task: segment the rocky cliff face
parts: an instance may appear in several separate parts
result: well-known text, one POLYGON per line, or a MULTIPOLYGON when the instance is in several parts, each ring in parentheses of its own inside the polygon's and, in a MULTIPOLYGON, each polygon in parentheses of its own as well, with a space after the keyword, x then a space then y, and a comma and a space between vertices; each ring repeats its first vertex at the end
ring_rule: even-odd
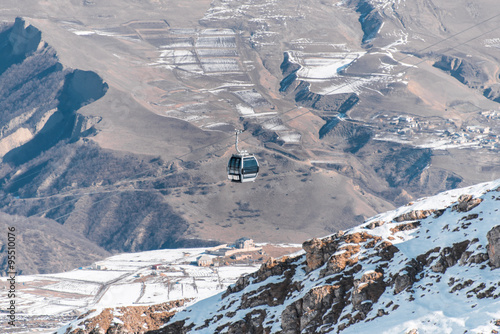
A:
POLYGON ((481 61, 477 59, 464 59, 460 57, 448 55, 442 55, 439 60, 434 63, 433 66, 446 72, 468 87, 475 89, 482 89, 484 86, 490 79, 486 69, 482 67, 481 61))
POLYGON ((354 93, 345 93, 328 95, 324 95, 311 92, 310 87, 310 83, 299 78, 297 72, 302 66, 293 60, 288 52, 285 52, 282 64, 280 66, 283 76, 283 78, 280 83, 280 92, 287 94, 291 94, 299 105, 312 108, 319 111, 336 112, 343 114, 347 113, 359 100, 358 96, 354 93))
POLYGON ((356 12, 360 13, 359 21, 364 34, 362 41, 363 43, 367 43, 376 36, 383 24, 383 19, 381 15, 378 11, 374 6, 371 1, 363 0, 358 1, 351 1, 354 3, 350 5, 355 6, 356 12))
POLYGON ((304 253, 294 257, 286 257, 268 262, 256 273, 243 277, 223 294, 198 303, 175 315, 167 325, 153 333, 333 333, 390 332, 420 332, 433 333, 475 331, 494 332, 499 330, 499 315, 491 310, 498 310, 500 293, 496 269, 500 265, 498 213, 500 196, 500 180, 468 188, 451 191, 415 202, 390 212, 373 217, 358 227, 320 239, 307 240, 303 245, 304 253))
POLYGON ((452 54, 440 55, 440 57, 433 65, 433 66, 442 70, 470 88, 480 91, 485 97, 495 102, 500 102, 500 86, 496 81, 496 70, 490 66, 492 64, 485 63, 482 59, 468 56, 452 54))
POLYGON ((19 165, 33 159, 62 140, 70 138, 74 139, 90 134, 89 128, 81 127, 82 123, 91 124, 97 120, 76 114, 76 111, 84 105, 99 99, 104 95, 108 87, 95 72, 64 68, 59 61, 55 50, 42 40, 41 31, 31 25, 26 26, 25 20, 18 18, 13 25, 0 33, 0 39, 3 43, 0 49, 0 110, 0 119, 2 126, 0 133, 0 154, 4 162, 19 165))

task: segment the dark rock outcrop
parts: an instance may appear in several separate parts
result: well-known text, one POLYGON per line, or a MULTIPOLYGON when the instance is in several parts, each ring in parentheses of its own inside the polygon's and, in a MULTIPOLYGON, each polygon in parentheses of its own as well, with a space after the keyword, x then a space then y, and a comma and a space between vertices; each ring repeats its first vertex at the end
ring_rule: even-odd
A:
POLYGON ((310 91, 310 83, 304 81, 300 81, 294 90, 295 96, 295 101, 300 105, 322 111, 335 112, 343 114, 347 113, 359 100, 358 96, 354 93, 346 93, 326 95, 317 94, 310 91))
POLYGON ((500 103, 500 84, 496 84, 485 89, 483 93, 484 96, 492 101, 500 103))
POLYGON ((2 60, 0 63, 0 74, 13 65, 21 63, 26 57, 34 53, 37 49, 41 41, 41 33, 38 29, 31 25, 25 28, 25 21, 21 18, 16 18, 15 22, 12 26, 0 33, 0 56, 2 60))
POLYGON ((355 7, 357 12, 360 14, 359 21, 361 25, 363 32, 363 36, 362 43, 366 43, 375 38, 383 24, 383 19, 378 11, 369 1, 365 0, 360 0, 355 7))
POLYGON ((300 333, 314 333, 316 328, 326 321, 337 321, 345 303, 344 299, 346 290, 342 285, 327 285, 314 288, 307 292, 303 298, 286 307, 281 316, 281 321, 283 325, 283 334, 287 333, 291 334, 300 333))
POLYGON ((328 259, 336 250, 338 246, 338 242, 335 242, 336 237, 328 237, 324 239, 313 238, 303 243, 302 247, 306 252, 306 261, 308 270, 314 270, 324 265, 328 259))
POLYGON ((499 268, 500 266, 500 225, 497 225, 489 231, 487 235, 488 243, 487 250, 488 248, 489 261, 490 265, 494 268, 499 268))
POLYGON ((336 148, 341 149, 346 152, 355 154, 369 142, 374 137, 374 131, 367 126, 354 122, 350 120, 342 119, 337 116, 333 117, 318 113, 321 118, 326 121, 326 124, 321 127, 319 131, 319 138, 324 140, 330 144, 334 145, 336 148))
MULTIPOLYGON (((183 306, 189 300, 183 299, 150 306, 135 306, 111 308, 106 308, 95 316, 89 316, 96 310, 92 310, 80 316, 78 328, 72 328, 71 325, 66 328, 66 334, 118 334, 141 333, 153 333, 175 314, 175 309, 183 306)), ((184 333, 181 331, 175 333, 178 334, 184 333)))
POLYGON ((395 218, 394 221, 399 222, 407 221, 420 220, 425 218, 432 214, 435 210, 415 210, 403 214, 395 218))
POLYGON ((471 210, 477 206, 482 202, 482 199, 478 198, 473 198, 472 195, 461 195, 458 200, 458 204, 455 204, 452 209, 452 210, 460 212, 467 212, 471 210))
POLYGON ((478 89, 483 88, 484 84, 488 81, 488 76, 481 67, 474 63, 462 58, 453 56, 442 55, 440 59, 433 64, 433 66, 442 70, 448 73, 462 83, 466 85, 471 88, 478 89))
POLYGON ((258 271, 252 274, 240 277, 234 285, 230 286, 222 296, 223 299, 233 293, 241 291, 246 287, 252 284, 258 283, 263 281, 272 276, 278 276, 286 274, 285 276, 290 276, 297 265, 298 258, 290 258, 285 257, 278 259, 271 259, 260 267, 258 271))
POLYGON ((435 263, 430 269, 435 272, 444 273, 446 269, 453 266, 458 263, 468 246, 470 242, 469 240, 465 240, 461 242, 453 244, 451 247, 446 247, 442 249, 435 263))

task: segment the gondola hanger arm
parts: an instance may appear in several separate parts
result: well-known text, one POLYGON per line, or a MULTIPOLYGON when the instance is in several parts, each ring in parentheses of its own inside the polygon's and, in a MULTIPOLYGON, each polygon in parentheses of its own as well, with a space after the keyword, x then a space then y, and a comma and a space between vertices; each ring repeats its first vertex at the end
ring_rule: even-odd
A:
POLYGON ((249 153, 245 150, 240 150, 238 146, 238 135, 244 131, 244 130, 235 129, 236 138, 235 141, 235 147, 238 154, 246 154, 249 153))

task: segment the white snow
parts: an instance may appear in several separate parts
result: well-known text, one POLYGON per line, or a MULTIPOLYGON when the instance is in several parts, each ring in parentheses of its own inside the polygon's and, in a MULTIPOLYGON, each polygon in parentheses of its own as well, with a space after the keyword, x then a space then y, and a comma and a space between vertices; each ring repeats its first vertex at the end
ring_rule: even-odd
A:
MULTIPOLYGON (((260 267, 255 265, 237 266, 225 266, 214 268, 198 267, 192 264, 207 249, 203 248, 192 248, 188 249, 170 249, 133 253, 126 253, 113 256, 98 262, 108 270, 96 270, 84 269, 55 274, 24 276, 17 276, 18 288, 16 295, 17 312, 28 317, 44 315, 55 319, 68 312, 84 313, 92 309, 97 309, 93 316, 97 315, 103 308, 132 305, 149 305, 162 303, 172 300, 194 297, 195 301, 212 296, 223 291, 242 275, 256 271, 260 267), (163 269, 151 270, 154 264, 161 264, 163 269)), ((9 299, 1 299, 0 309, 5 309, 9 299)), ((29 333, 33 332, 20 330, 16 333, 29 333)), ((0 332, 3 332, 4 325, 0 323, 0 332)), ((5 282, 7 278, 3 277, 0 282, 5 282)), ((48 331, 52 333, 56 329, 48 331)))
POLYGON ((269 102, 266 101, 262 95, 258 92, 254 90, 243 90, 239 91, 236 91, 232 93, 234 94, 240 98, 245 102, 254 108, 266 106, 271 106, 269 102))
POLYGON ((500 48, 500 38, 493 38, 489 39, 485 39, 483 42, 485 46, 485 47, 489 47, 500 48))
POLYGON ((241 71, 240 67, 236 58, 201 58, 201 66, 205 72, 236 72, 241 71))
POLYGON ((333 54, 331 58, 305 58, 303 61, 303 66, 298 71, 297 73, 300 79, 330 79, 338 76, 339 71, 343 69, 365 54, 365 52, 353 52, 351 53, 339 53, 335 58, 333 54))
POLYGON ((196 47, 199 48, 236 48, 236 44, 235 37, 233 36, 202 36, 204 37, 199 37, 196 42, 196 47))
POLYGON ((292 131, 280 131, 282 132, 278 132, 279 139, 283 140, 286 143, 299 143, 301 139, 302 135, 298 132, 292 131))
POLYGON ((120 277, 120 276, 124 275, 124 271, 118 271, 96 270, 88 270, 82 269, 84 270, 75 270, 68 272, 55 274, 51 274, 45 275, 46 277, 57 278, 75 279, 77 280, 94 282, 105 283, 120 277))
POLYGON ((173 48, 192 48, 193 46, 193 42, 187 39, 179 39, 175 40, 172 40, 170 41, 166 44, 161 45, 160 48, 164 49, 173 48))
MULTIPOLYGON (((429 139, 423 142, 420 139, 418 144, 414 143, 414 141, 396 136, 375 136, 373 139, 375 140, 400 143, 410 145, 421 148, 429 148, 435 150, 443 150, 455 148, 460 149, 469 148, 480 147, 481 143, 477 140, 466 141, 462 142, 455 142, 451 139, 443 139, 433 140, 429 139)), ((415 137, 411 139, 416 139, 415 137)))
POLYGON ((133 305, 135 301, 139 298, 142 284, 138 283, 130 283, 126 284, 112 285, 105 293, 101 299, 95 306, 100 308, 122 306, 129 305, 133 305))
POLYGON ((237 104, 236 107, 238 111, 241 115, 246 116, 255 114, 255 112, 252 107, 245 106, 241 104, 237 104))
MULTIPOLYGON (((330 57, 326 58, 320 58, 303 56, 302 66, 297 72, 298 77, 305 80, 310 79, 330 79, 338 76, 339 71, 346 68, 356 60, 365 54, 367 52, 348 52, 342 53, 330 54, 330 57)), ((296 54, 294 58, 300 57, 300 54, 296 54)))
POLYGON ((57 283, 50 285, 44 287, 44 289, 56 291, 73 293, 87 295, 95 295, 98 291, 101 285, 94 283, 87 283, 75 281, 61 281, 57 283))
MULTIPOLYGON (((370 78, 347 78, 349 77, 336 78, 335 80, 331 80, 329 84, 325 87, 319 89, 315 89, 313 85, 311 90, 319 94, 326 95, 348 93, 359 93, 362 87, 368 83, 376 81, 379 81, 379 78, 374 76, 370 78)), ((313 83, 315 81, 309 81, 313 83)))
POLYGON ((71 32, 79 36, 87 36, 95 34, 95 32, 94 31, 86 30, 76 30, 70 29, 71 32))

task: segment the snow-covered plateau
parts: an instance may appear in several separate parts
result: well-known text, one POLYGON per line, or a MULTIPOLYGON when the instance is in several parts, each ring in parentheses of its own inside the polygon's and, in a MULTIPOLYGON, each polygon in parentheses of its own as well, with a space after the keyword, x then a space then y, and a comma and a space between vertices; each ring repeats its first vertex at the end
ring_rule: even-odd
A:
MULTIPOLYGON (((63 322, 90 311, 100 313, 103 309, 124 306, 146 306, 177 300, 188 300, 192 302, 222 292, 242 275, 257 271, 258 265, 251 263, 217 267, 198 267, 195 261, 206 251, 205 247, 192 249, 169 249, 116 255, 89 266, 62 273, 41 275, 17 276, 16 309, 17 324, 15 333, 53 333, 57 326, 61 327, 63 322)), ((3 315, 0 319, 0 333, 13 328, 7 324, 8 319, 3 315)), ((0 309, 6 310, 10 299, 0 299, 0 309)), ((7 289, 7 277, 1 277, 0 282, 0 289, 7 289)))

